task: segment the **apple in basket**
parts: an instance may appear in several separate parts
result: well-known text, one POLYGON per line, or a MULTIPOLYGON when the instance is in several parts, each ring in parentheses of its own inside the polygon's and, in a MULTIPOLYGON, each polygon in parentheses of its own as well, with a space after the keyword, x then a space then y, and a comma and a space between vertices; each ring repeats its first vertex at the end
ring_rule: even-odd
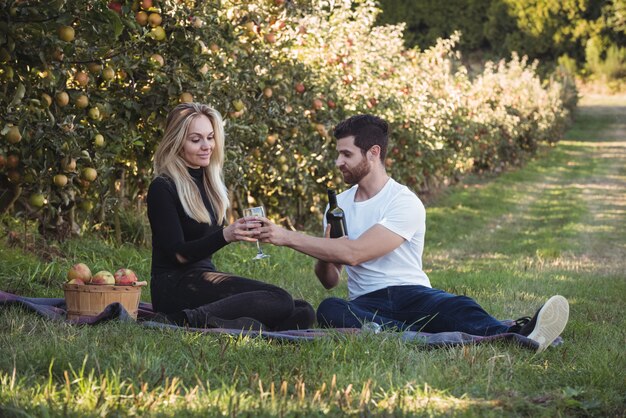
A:
POLYGON ((115 280, 113 274, 112 274, 108 271, 98 271, 92 278, 90 284, 103 285, 113 285, 115 284, 115 280))
POLYGON ((83 263, 78 263, 73 265, 68 272, 67 277, 69 284, 82 284, 89 283, 92 278, 92 274, 88 266, 83 263))
POLYGON ((125 268, 120 268, 115 272, 114 277, 116 285, 132 285, 138 281, 136 274, 132 270, 125 268))

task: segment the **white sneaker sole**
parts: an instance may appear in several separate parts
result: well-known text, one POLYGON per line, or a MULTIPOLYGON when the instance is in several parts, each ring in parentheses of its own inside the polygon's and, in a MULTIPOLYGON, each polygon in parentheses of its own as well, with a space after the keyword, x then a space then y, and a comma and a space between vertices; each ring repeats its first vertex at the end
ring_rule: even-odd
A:
POLYGON ((537 353, 544 351, 561 333, 564 329, 568 321, 569 315, 569 305, 567 299, 559 295, 555 295, 548 300, 541 309, 538 314, 536 324, 534 329, 527 337, 539 343, 539 347, 537 353))

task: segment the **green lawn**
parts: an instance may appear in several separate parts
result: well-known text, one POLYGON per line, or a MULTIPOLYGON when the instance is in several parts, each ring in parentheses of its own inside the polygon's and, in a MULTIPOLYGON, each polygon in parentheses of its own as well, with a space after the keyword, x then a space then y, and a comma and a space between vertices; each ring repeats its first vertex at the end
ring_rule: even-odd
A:
MULTIPOLYGON (((304 343, 281 343, 243 337, 205 336, 179 331, 145 329, 129 323, 110 323, 89 328, 49 322, 17 308, 0 310, 0 416, 198 416, 221 415, 302 416, 372 415, 379 416, 448 415, 460 416, 623 416, 626 405, 626 332, 626 124, 626 101, 621 98, 607 100, 585 99, 572 131, 554 148, 542 150, 540 157, 523 168, 491 179, 468 179, 427 205, 427 242, 423 261, 434 286, 473 297, 497 317, 510 318, 532 314, 550 294, 562 294, 570 300, 571 320, 563 335, 564 345, 539 354, 507 343, 431 350, 387 335, 350 336, 304 343)), ((53 261, 46 261, 23 248, 45 247, 19 234, 10 248, 7 235, 0 242, 0 289, 25 295, 61 297, 63 277, 71 264, 82 260, 96 270, 129 266, 143 278, 149 277, 150 251, 129 246, 118 247, 90 237, 45 248, 53 261)), ((216 258, 219 268, 278 284, 316 305, 326 296, 346 296, 345 284, 331 291, 324 290, 312 273, 313 261, 297 252, 265 245, 270 261, 251 262, 255 249, 249 245, 231 245, 216 258)))

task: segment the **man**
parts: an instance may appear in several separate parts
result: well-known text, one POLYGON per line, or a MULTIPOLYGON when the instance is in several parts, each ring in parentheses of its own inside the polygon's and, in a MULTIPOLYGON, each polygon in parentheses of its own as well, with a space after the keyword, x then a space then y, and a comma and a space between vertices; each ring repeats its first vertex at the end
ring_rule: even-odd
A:
POLYGON ((365 322, 376 322, 384 327, 429 332, 459 331, 475 335, 491 335, 515 331, 540 343, 537 351, 542 351, 552 343, 564 329, 568 319, 569 309, 567 300, 561 296, 553 296, 537 312, 533 318, 523 318, 510 327, 490 315, 471 298, 451 294, 431 287, 429 279, 422 269, 422 257, 425 233, 425 209, 419 198, 406 187, 389 177, 384 164, 388 141, 388 124, 380 118, 370 115, 356 115, 338 124, 334 131, 338 155, 336 165, 351 188, 337 196, 339 206, 344 210, 349 238, 331 239, 326 225, 326 237, 315 237, 278 227, 265 218, 257 233, 261 241, 291 248, 316 258, 315 273, 324 287, 330 289, 338 284, 343 266, 347 269, 349 299, 331 298, 322 301, 316 313, 319 325, 330 327, 360 327, 365 322))

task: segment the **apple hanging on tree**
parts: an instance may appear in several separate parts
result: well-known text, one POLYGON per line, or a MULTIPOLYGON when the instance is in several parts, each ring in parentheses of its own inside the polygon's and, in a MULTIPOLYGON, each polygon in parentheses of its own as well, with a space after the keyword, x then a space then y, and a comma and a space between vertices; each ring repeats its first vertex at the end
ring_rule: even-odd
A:
POLYGON ((8 131, 6 135, 6 138, 8 142, 12 144, 16 144, 20 142, 22 138, 22 136, 17 126, 11 126, 8 131))
POLYGON ((324 103, 321 99, 317 98, 316 97, 313 101, 312 105, 315 110, 319 110, 323 108, 324 104, 324 103))
POLYGON ((162 22, 162 18, 159 13, 151 13, 148 18, 148 22, 152 27, 156 27, 160 26, 162 22))
POLYGON ((89 104, 89 100, 87 96, 82 94, 78 96, 77 96, 75 100, 75 105, 77 108, 82 109, 86 108, 89 104))
POLYGON ((117 14, 121 14, 122 12, 122 5, 121 3, 116 1, 113 1, 108 3, 107 7, 112 10, 116 12, 117 14))
POLYGON ((135 16, 135 19, 137 23, 141 26, 146 26, 148 23, 148 14, 144 11, 138 11, 135 16))
POLYGON ((58 29, 58 33, 59 39, 60 39, 66 42, 71 42, 74 40, 75 36, 75 30, 70 26, 60 26, 58 29))
POLYGON ((45 105, 45 107, 49 107, 52 105, 52 101, 53 101, 51 96, 45 93, 42 93, 41 97, 42 101, 45 105))
POLYGON ((69 102, 69 96, 66 92, 62 91, 58 92, 55 96, 55 100, 58 106, 62 107, 66 106, 69 102))
POLYGON ((68 179, 66 175, 62 174, 56 174, 53 178, 53 182, 56 186, 61 188, 65 186, 68 182, 68 179))
POLYGON ((84 87, 88 85, 89 81, 89 75, 83 71, 78 71, 74 76, 74 80, 79 86, 84 87))

